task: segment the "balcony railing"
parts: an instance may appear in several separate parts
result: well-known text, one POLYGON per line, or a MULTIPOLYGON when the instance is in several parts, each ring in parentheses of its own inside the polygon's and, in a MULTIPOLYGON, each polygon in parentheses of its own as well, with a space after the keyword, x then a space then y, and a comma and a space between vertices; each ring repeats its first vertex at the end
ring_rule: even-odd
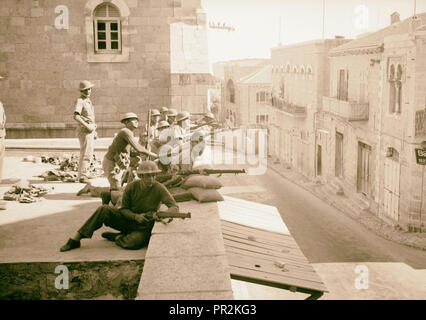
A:
POLYGON ((272 106, 295 117, 306 117, 306 107, 293 104, 288 102, 281 98, 273 97, 271 101, 272 106))
POLYGON ((349 121, 353 121, 368 120, 369 116, 369 103, 361 103, 354 101, 349 101, 339 100, 336 98, 327 97, 323 97, 323 111, 329 112, 333 114, 337 115, 349 121))
POLYGON ((416 136, 426 135, 426 109, 424 110, 422 110, 416 111, 415 120, 415 136, 418 137, 416 136))

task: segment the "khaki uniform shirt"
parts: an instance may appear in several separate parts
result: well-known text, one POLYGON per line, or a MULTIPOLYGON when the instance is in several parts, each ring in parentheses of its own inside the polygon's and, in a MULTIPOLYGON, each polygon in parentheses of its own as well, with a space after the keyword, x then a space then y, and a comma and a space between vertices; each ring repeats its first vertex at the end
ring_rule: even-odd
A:
MULTIPOLYGON (((80 98, 82 97, 78 98, 75 105, 75 109, 74 113, 78 113, 85 122, 90 123, 95 123, 95 117, 94 108, 90 99, 91 98, 80 98)), ((86 131, 86 128, 79 124, 78 129, 78 131, 86 131)))

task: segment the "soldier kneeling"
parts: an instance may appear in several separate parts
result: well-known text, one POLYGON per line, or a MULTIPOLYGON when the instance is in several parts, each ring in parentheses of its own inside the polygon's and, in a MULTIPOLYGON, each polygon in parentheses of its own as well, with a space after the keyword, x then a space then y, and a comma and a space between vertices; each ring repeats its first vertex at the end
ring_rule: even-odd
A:
POLYGON ((116 243, 119 246, 126 249, 139 249, 148 245, 152 229, 155 221, 152 217, 152 213, 157 212, 163 202, 169 208, 167 212, 178 212, 179 209, 174 199, 166 188, 160 183, 155 180, 156 174, 160 172, 156 164, 152 161, 143 161, 138 168, 137 173, 140 179, 136 180, 126 186, 123 195, 121 208, 117 209, 107 205, 100 206, 95 212, 78 231, 65 245, 60 248, 61 252, 68 251, 80 247, 80 240, 84 238, 91 238, 94 232, 104 225, 108 226, 121 232, 120 233, 104 232, 101 236, 116 243))

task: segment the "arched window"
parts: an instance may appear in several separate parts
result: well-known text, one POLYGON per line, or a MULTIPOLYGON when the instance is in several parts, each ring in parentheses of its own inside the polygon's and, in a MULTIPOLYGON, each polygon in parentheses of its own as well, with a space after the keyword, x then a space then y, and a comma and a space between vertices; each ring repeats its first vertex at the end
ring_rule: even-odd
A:
POLYGON ((300 71, 302 79, 306 78, 305 77, 305 67, 303 64, 300 68, 300 71))
POLYGON ((232 80, 229 80, 227 84, 227 97, 229 102, 234 103, 235 103, 235 90, 234 85, 232 80))
POLYGON ((286 68, 286 73, 290 73, 291 69, 291 67, 289 63, 287 63, 286 68))
POLYGON ((297 75, 298 71, 297 66, 293 66, 293 69, 294 79, 297 79, 297 75))
POLYGON ((285 81, 283 76, 281 79, 280 85, 280 89, 279 96, 282 100, 283 99, 285 98, 285 81))
POLYGON ((310 80, 312 80, 313 71, 312 66, 308 66, 307 69, 307 73, 309 81, 310 80))
POLYGON ((389 87, 389 113, 394 113, 395 111, 396 89, 395 91, 395 67, 393 64, 390 66, 388 79, 389 87))
POLYGON ((99 5, 95 8, 93 16, 94 16, 95 48, 95 53, 121 53, 121 33, 120 12, 118 8, 114 5, 110 3, 104 3, 99 5))
POLYGON ((396 96, 395 112, 397 113, 401 113, 402 101, 402 66, 398 64, 397 69, 395 85, 396 96))

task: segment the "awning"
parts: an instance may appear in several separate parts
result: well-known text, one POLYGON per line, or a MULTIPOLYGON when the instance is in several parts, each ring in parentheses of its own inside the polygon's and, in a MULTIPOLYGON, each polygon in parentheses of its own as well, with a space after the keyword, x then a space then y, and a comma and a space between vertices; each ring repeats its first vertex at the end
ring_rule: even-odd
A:
POLYGON ((324 284, 304 255, 282 220, 278 211, 275 207, 230 197, 224 196, 225 201, 218 203, 221 220, 224 243, 226 250, 232 279, 244 281, 310 294, 307 299, 319 299, 327 290, 324 284))

